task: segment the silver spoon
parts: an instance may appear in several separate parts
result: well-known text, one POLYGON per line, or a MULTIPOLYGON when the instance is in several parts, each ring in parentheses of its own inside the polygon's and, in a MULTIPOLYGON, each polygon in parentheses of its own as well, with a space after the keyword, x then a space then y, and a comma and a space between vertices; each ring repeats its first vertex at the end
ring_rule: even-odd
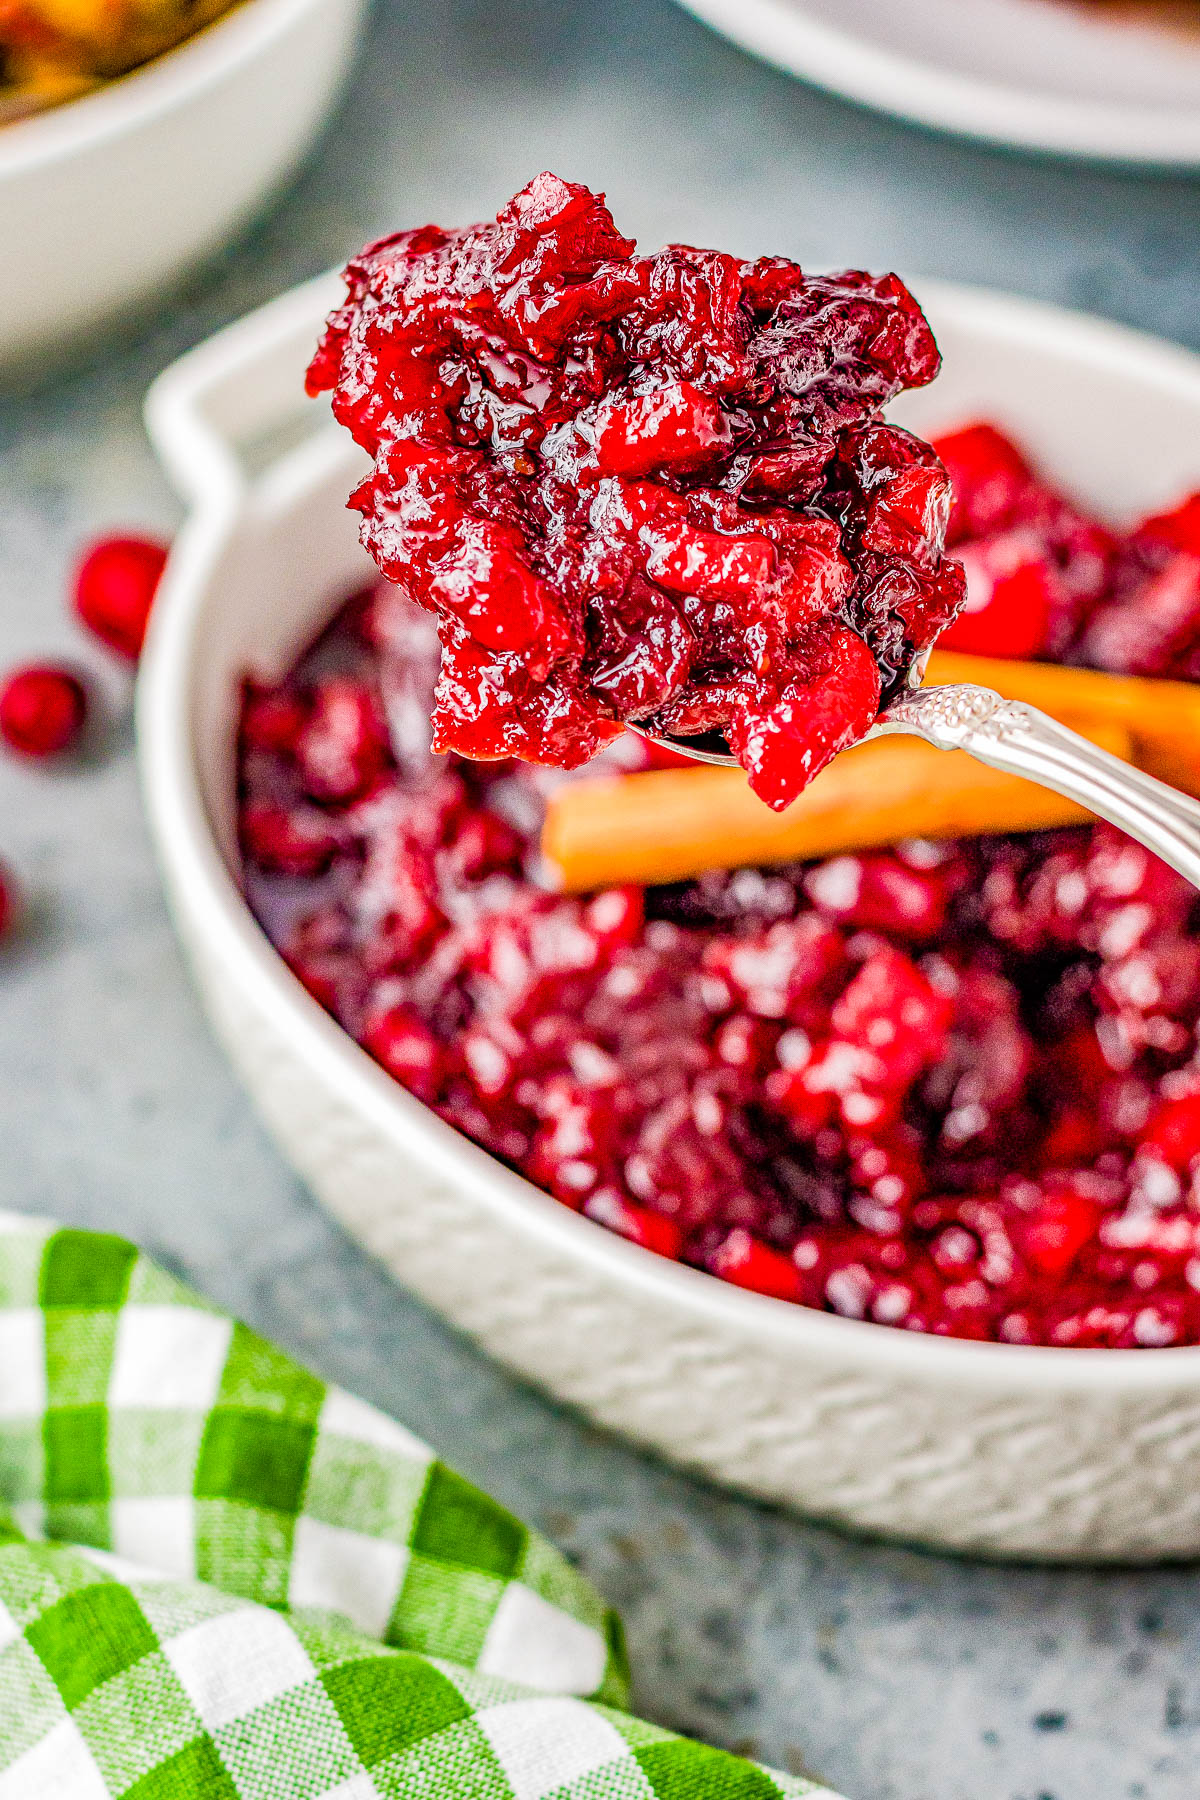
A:
MULTIPOLYGON (((906 688, 879 716, 861 741, 896 733, 916 736, 942 750, 960 749, 989 766, 1030 779, 1075 801, 1126 832, 1200 888, 1200 803, 1117 758, 1027 703, 1006 700, 990 689, 971 684, 921 687, 928 652, 916 658, 908 673, 906 688)), ((632 727, 652 743, 698 761, 725 766, 738 766, 728 749, 710 748, 712 734, 702 740, 657 735, 636 724, 632 727)))

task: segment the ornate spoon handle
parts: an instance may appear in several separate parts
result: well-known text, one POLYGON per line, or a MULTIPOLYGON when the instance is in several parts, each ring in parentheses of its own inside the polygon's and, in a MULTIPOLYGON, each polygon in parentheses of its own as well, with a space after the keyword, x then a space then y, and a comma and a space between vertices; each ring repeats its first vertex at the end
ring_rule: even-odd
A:
POLYGON ((897 732, 918 736, 941 749, 961 749, 987 765, 1028 778, 1075 801, 1127 832, 1200 888, 1200 803, 1115 757, 1028 704, 1005 700, 987 688, 963 684, 914 690, 894 701, 869 735, 897 732))

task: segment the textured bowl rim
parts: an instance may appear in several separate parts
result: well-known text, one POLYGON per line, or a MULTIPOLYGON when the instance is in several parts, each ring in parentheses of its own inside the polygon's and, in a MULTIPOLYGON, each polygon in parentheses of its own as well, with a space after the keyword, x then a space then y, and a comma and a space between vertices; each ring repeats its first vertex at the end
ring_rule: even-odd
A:
MULTIPOLYGON (((639 1248, 559 1203, 448 1125, 390 1078, 303 988, 258 925, 222 856, 207 817, 192 740, 192 695, 197 643, 217 563, 244 503, 215 449, 197 429, 191 402, 198 375, 246 368, 275 345, 333 291, 327 275, 280 297, 181 357, 153 384, 146 403, 151 436, 172 473, 193 495, 206 486, 210 499, 190 514, 175 541, 155 606, 137 683, 137 740, 143 794, 158 856, 186 936, 198 939, 318 1080, 401 1149, 412 1145, 440 1177, 469 1186, 492 1211, 518 1214, 523 1230, 659 1305, 686 1312, 694 1322, 718 1315, 727 1329, 798 1355, 966 1390, 1053 1389, 1065 1394, 1139 1395, 1200 1382, 1200 1345, 1130 1350, 1013 1345, 943 1337, 850 1319, 757 1294, 639 1248)), ((1042 343, 1087 344, 1100 356, 1143 365, 1147 375, 1200 386, 1200 359, 1175 344, 1112 322, 985 288, 924 280, 919 287, 942 311, 1017 328, 1042 343)), ((308 446, 319 454, 330 449, 329 434, 308 446)))
POLYGON ((188 100, 221 83, 233 71, 268 50, 309 13, 329 6, 332 0, 236 0, 232 8, 188 38, 126 74, 77 99, 0 128, 0 181, 56 164, 97 149, 156 120, 188 100))

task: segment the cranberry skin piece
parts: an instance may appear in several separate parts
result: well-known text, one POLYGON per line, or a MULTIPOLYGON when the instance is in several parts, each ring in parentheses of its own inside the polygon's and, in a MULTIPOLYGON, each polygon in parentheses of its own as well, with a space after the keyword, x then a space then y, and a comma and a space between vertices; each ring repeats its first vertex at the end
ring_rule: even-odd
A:
MULTIPOLYGON (((837 1110, 837 1095, 829 1085, 821 1085, 828 1044, 807 1047, 802 1039, 798 1049, 789 1052, 786 1066, 771 1070, 763 1085, 766 1100, 779 1109, 794 1135, 805 1141, 815 1138, 833 1119, 837 1110)), ((786 1038, 778 1045, 782 1056, 786 1038)))
POLYGON ((835 857, 814 867, 804 880, 805 893, 821 913, 844 926, 884 931, 902 939, 920 942, 934 937, 945 924, 952 883, 957 872, 951 867, 915 871, 890 852, 877 852, 835 857))
POLYGON ((453 869, 460 880, 477 882, 496 872, 512 872, 520 867, 524 847, 518 833, 496 814, 482 811, 470 814, 456 827, 449 848, 453 869))
POLYGON ((864 639, 844 627, 814 629, 807 652, 808 673, 789 683, 773 704, 729 722, 729 742, 738 760, 747 770, 753 791, 775 810, 783 810, 838 752, 861 739, 877 717, 881 692, 880 671, 864 639))
POLYGON ((342 972, 335 960, 329 959, 286 956, 285 960, 296 978, 315 1001, 335 1017, 339 1016, 340 976, 342 972))
POLYGON ((1083 660, 1100 669, 1150 676, 1170 675, 1185 656, 1194 651, 1200 639, 1200 555, 1178 553, 1129 597, 1113 600, 1101 607, 1091 620, 1082 647, 1083 660))
POLYGON ((453 546, 435 566, 427 581, 430 600, 460 621, 476 641, 496 652, 525 652, 532 671, 544 676, 552 656, 570 649, 572 639, 551 593, 527 565, 520 552, 523 547, 519 532, 488 519, 458 523, 453 536, 453 546))
POLYGON ((628 1201, 611 1189, 598 1191, 586 1201, 583 1210, 586 1216, 642 1247, 672 1260, 678 1260, 683 1250, 682 1232, 674 1221, 647 1208, 628 1201))
POLYGON ((584 916, 585 925, 600 945, 609 950, 633 944, 640 936, 645 923, 644 890, 633 886, 602 890, 587 905, 584 916))
POLYGON ((598 596, 592 608, 603 646, 589 661, 590 686, 602 701, 624 717, 644 718, 660 709, 685 682, 695 655, 696 637, 673 601, 640 578, 616 601, 606 596, 598 596))
POLYGON ((941 632, 938 644, 942 648, 1001 658, 1028 659, 1042 655, 1048 643, 1055 606, 1053 572, 1036 547, 1015 533, 1012 538, 999 538, 963 548, 961 554, 967 580, 967 599, 961 611, 941 632))
POLYGON ((1162 547, 1200 557, 1200 491, 1190 495, 1177 507, 1168 512, 1147 518, 1137 527, 1132 540, 1140 547, 1162 547))
POLYGON ((1083 1196, 1069 1191, 1048 1196, 1039 1203, 1020 1236, 1021 1249, 1028 1264, 1041 1276, 1059 1279, 1067 1272, 1085 1246, 1094 1238, 1101 1212, 1094 1202, 1083 1196))
POLYGON ((614 1129, 613 1097, 611 1088, 588 1088, 568 1077, 558 1076, 546 1084, 539 1097, 537 1110, 543 1120, 533 1142, 528 1172, 572 1210, 581 1210, 600 1182, 600 1173, 614 1129))
POLYGON ((309 705, 297 695, 284 691, 261 688, 249 683, 246 687, 240 726, 241 743, 243 750, 256 750, 284 756, 292 755, 309 716, 309 705))
POLYGON ((947 541, 953 545, 968 537, 978 538, 1011 525, 1034 478, 1027 462, 1015 445, 991 424, 977 423, 933 439, 933 446, 951 479, 954 498, 947 541))
POLYGON ((1185 1171, 1194 1158, 1200 1154, 1200 1091, 1164 1102, 1151 1120, 1141 1140, 1142 1149, 1178 1171, 1185 1171))
POLYGON ((362 795, 380 774, 387 756, 385 726, 373 697, 365 687, 349 677, 333 676, 321 684, 316 693, 313 709, 295 744, 304 786, 311 797, 320 801, 349 801, 362 795))
POLYGON ((253 801, 242 806, 240 830, 243 849, 248 858, 266 872, 296 876, 315 876, 327 868, 342 844, 342 835, 316 808, 302 806, 293 808, 267 801, 253 801))
POLYGON ((833 488, 841 500, 838 509, 846 522, 857 530, 863 548, 878 555, 895 557, 932 574, 944 545, 952 501, 950 477, 930 446, 900 428, 877 424, 848 435, 837 453, 841 468, 833 474, 833 488), (849 480, 849 492, 841 485, 849 480))
POLYGON ((165 545, 149 538, 129 535, 108 537, 95 543, 82 559, 75 576, 74 605, 79 618, 98 638, 119 655, 136 664, 145 639, 151 609, 168 553, 165 545))
POLYGON ((603 474, 644 475, 657 468, 694 463, 729 441, 729 427, 716 401, 685 382, 622 402, 606 402, 598 413, 596 453, 598 467, 603 474))
POLYGON ((830 1012, 834 1039, 860 1047, 879 1062, 880 1073, 872 1084, 891 1089, 906 1089, 921 1071, 943 1055, 953 1008, 951 999, 935 990, 923 973, 903 952, 883 947, 864 964, 830 1012))
POLYGON ((428 1103, 436 1098, 444 1066, 444 1053, 436 1037, 418 1014, 406 1006, 394 1006, 374 1020, 366 1030, 361 1041, 368 1053, 418 1098, 428 1103))
POLYGON ((1038 1157, 1039 1166, 1045 1170, 1092 1166, 1103 1149, 1108 1134, 1097 1124, 1094 1105, 1079 1106, 1064 1104, 1039 1146, 1038 1157))
POLYGON ((814 1085, 820 1079, 823 1057, 818 1051, 805 1066, 796 1068, 779 1068, 768 1074, 764 1086, 765 1099, 779 1111, 796 1137, 802 1141, 811 1141, 832 1122, 836 1111, 837 1097, 830 1087, 814 1085))
POLYGON ((719 1061, 729 1067, 756 1075, 762 1074, 768 1061, 773 1034, 768 1023, 747 1014, 736 1013, 724 1020, 714 1036, 713 1047, 719 1061))
POLYGON ((712 1256, 708 1265, 712 1273, 741 1288, 779 1299, 794 1301, 800 1297, 801 1283, 799 1272, 790 1258, 764 1244, 742 1228, 737 1228, 726 1237, 712 1256))
POLYGON ((927 1177, 922 1163, 920 1138, 902 1127, 880 1140, 850 1138, 846 1145, 852 1180, 875 1204, 894 1212, 905 1212, 925 1190, 927 1177))
POLYGON ((792 920, 780 920, 761 934, 712 938, 703 950, 703 967, 719 978, 744 1011, 761 1019, 811 1023, 810 1015, 836 986, 845 961, 840 935, 816 915, 805 913, 792 920))
POLYGON ((0 736, 10 748, 31 759, 50 758, 71 749, 79 740, 86 720, 88 703, 86 687, 75 673, 56 665, 32 665, 12 673, 0 688, 0 736))

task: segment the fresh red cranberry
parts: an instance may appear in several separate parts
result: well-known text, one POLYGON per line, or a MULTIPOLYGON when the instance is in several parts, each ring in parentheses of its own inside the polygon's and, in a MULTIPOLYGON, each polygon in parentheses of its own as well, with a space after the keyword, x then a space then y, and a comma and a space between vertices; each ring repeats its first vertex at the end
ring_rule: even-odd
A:
POLYGON ((108 647, 131 662, 136 662, 144 644, 152 604, 168 553, 164 544, 146 537, 129 535, 102 538, 86 552, 75 575, 74 606, 81 620, 108 647))
POLYGON ((76 746, 86 721, 88 699, 85 685, 75 673, 59 666, 46 664, 25 667, 11 673, 0 687, 0 735, 9 747, 30 758, 45 759, 62 753, 76 746))
POLYGON ((571 768, 598 754, 630 719, 684 735, 722 728, 762 798, 782 808, 837 751, 864 733, 909 666, 961 603, 961 573, 942 558, 951 497, 946 473, 930 446, 882 420, 882 408, 904 388, 926 385, 939 370, 938 348, 915 300, 895 275, 810 275, 782 257, 751 262, 678 244, 646 257, 618 232, 601 196, 543 173, 488 223, 450 232, 434 225, 396 234, 368 248, 346 268, 347 302, 332 314, 308 376, 311 392, 332 391, 335 414, 373 458, 373 471, 354 493, 366 544, 383 573, 440 618, 441 660, 433 707, 433 747, 484 760, 511 757, 571 768))

